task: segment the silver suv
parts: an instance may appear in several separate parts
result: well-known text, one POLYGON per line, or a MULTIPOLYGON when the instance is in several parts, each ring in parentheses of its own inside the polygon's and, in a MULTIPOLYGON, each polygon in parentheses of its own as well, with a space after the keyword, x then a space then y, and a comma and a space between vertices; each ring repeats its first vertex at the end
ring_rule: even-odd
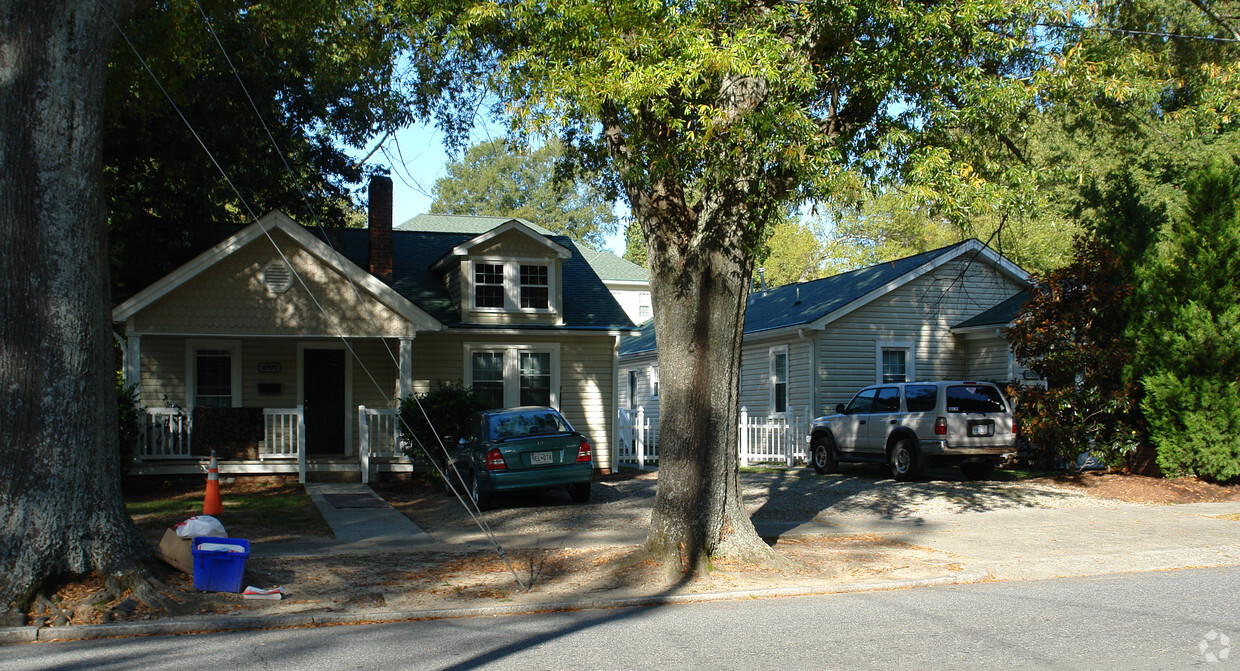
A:
POLYGON ((848 403, 836 405, 836 414, 814 419, 808 437, 810 462, 819 474, 836 472, 838 461, 889 463, 893 478, 903 481, 915 479, 925 467, 934 464, 959 464, 965 476, 971 479, 985 479, 1005 455, 1016 450, 1016 428, 1010 406, 997 386, 986 382, 964 381, 940 381, 879 384, 864 388, 848 403))

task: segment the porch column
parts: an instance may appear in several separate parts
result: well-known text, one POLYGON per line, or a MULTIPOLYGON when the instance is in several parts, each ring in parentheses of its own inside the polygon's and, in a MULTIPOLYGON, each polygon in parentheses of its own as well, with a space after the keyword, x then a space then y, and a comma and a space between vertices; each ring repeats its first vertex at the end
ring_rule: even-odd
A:
POLYGON ((415 336, 409 336, 400 338, 399 353, 399 374, 397 408, 401 400, 412 394, 412 382, 413 378, 412 365, 412 344, 415 336))
MULTIPOLYGON (((125 355, 124 378, 125 385, 134 385, 140 383, 140 373, 141 367, 140 365, 141 335, 128 335, 125 355)), ((140 385, 139 390, 138 403, 142 404, 140 385)))

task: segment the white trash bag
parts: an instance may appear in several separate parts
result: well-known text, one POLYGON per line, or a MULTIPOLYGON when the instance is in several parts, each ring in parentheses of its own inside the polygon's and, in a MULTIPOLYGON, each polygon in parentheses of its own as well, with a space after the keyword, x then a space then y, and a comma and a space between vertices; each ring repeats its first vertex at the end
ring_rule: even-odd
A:
POLYGON ((180 538, 211 537, 227 537, 224 527, 215 517, 207 515, 197 515, 189 518, 173 527, 180 538))

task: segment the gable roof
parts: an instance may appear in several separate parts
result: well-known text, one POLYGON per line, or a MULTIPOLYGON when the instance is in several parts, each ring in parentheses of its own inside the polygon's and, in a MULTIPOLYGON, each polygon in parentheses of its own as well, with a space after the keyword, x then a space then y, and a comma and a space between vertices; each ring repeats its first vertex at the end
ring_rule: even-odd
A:
POLYGON ((1030 290, 1027 288, 1020 291, 1009 298, 969 319, 962 322, 952 327, 952 332, 964 332, 977 329, 987 329, 1006 326, 1012 323, 1020 313, 1024 304, 1031 296, 1030 290))
POLYGON ((566 259, 572 256, 572 252, 563 246, 554 242, 551 236, 539 234, 515 218, 509 220, 481 234, 467 239, 452 248, 449 253, 437 260, 432 267, 441 268, 454 259, 467 255, 476 247, 494 239, 511 231, 515 231, 542 246, 561 259, 566 259))
MULTIPOLYGON (((351 278, 361 288, 370 292, 414 323, 427 330, 460 327, 483 330, 511 330, 515 325, 463 324, 458 310, 445 286, 442 273, 432 270, 432 265, 456 247, 478 236, 470 233, 393 230, 393 281, 389 286, 368 273, 369 233, 367 229, 306 229, 279 211, 273 211, 250 226, 234 226, 231 234, 176 270, 140 291, 113 310, 113 322, 125 321, 143 308, 265 233, 266 228, 274 227, 286 233, 329 266, 351 278)), ((634 331, 634 325, 570 239, 564 236, 548 236, 545 244, 568 254, 561 264, 562 286, 573 288, 566 295, 561 325, 519 325, 521 330, 567 330, 634 331)), ((499 219, 500 225, 516 219, 499 219)))
MULTIPOLYGON (((746 311, 744 335, 797 327, 818 329, 911 281, 951 261, 969 255, 994 265, 999 271, 1019 282, 1028 283, 1028 273, 978 240, 972 239, 938 249, 813 281, 782 286, 762 292, 751 292, 746 311)), ((625 339, 620 348, 621 356, 654 350, 655 346, 653 331, 646 337, 647 326, 643 326, 643 336, 625 339)))
POLYGON ((207 249, 190 261, 135 294, 115 308, 112 313, 113 322, 124 322, 169 293, 256 240, 268 238, 272 231, 280 231, 290 237, 322 263, 344 276, 361 290, 366 291, 414 325, 425 330, 439 330, 443 325, 410 300, 363 269, 362 265, 344 255, 278 210, 274 210, 207 249))
POLYGON ((414 230, 424 232, 458 233, 475 235, 484 233, 509 221, 517 221, 540 235, 554 236, 553 232, 525 219, 513 217, 445 214, 419 214, 395 226, 393 230, 414 230))

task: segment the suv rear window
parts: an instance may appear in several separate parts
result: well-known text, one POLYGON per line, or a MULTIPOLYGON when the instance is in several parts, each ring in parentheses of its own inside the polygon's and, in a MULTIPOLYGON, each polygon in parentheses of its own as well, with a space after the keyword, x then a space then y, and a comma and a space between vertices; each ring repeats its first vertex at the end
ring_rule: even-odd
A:
POLYGON ((909 385, 905 387, 906 408, 908 412, 934 412, 936 405, 937 386, 931 385, 909 385))
POLYGON ((954 413, 984 413, 1005 412, 1006 408, 1001 395, 995 387, 978 385, 979 386, 969 386, 959 385, 948 387, 946 391, 947 397, 947 412, 954 413))

